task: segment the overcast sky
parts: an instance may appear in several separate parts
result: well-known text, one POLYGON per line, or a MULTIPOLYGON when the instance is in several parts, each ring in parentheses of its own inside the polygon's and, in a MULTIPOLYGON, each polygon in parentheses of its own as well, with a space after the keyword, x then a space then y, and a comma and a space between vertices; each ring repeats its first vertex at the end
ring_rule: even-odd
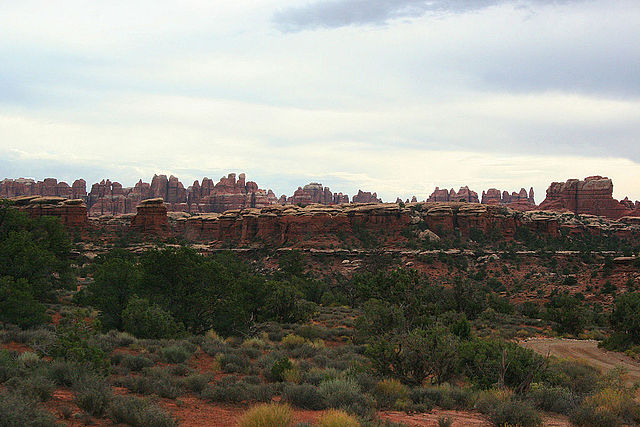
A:
POLYGON ((0 2, 0 178, 34 177, 84 178, 90 183, 109 177, 129 186, 156 173, 176 174, 186 185, 205 176, 216 179, 230 172, 244 172, 262 187, 290 195, 297 186, 316 181, 352 195, 359 189, 376 191, 386 200, 415 195, 424 200, 435 186, 456 188, 466 184, 478 192, 491 187, 512 191, 534 186, 538 204, 549 182, 602 174, 614 179, 614 197, 640 199, 640 1, 634 0, 366 0, 102 1, 24 0, 0 2))

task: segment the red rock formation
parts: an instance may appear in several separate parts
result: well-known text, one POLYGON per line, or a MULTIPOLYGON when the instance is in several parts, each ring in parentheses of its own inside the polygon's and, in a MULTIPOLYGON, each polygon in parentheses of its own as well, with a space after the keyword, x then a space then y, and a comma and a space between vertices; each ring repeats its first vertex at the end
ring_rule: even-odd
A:
POLYGON ((75 199, 80 199, 86 202, 87 198, 86 185, 86 181, 83 179, 77 179, 79 180, 74 181, 72 185, 72 198, 75 199))
POLYGON ((610 178, 598 176, 592 176, 586 178, 582 181, 575 179, 571 179, 565 182, 553 182, 546 191, 546 198, 539 207, 542 210, 567 211, 577 214, 588 214, 608 217, 609 218, 616 219, 630 214, 632 209, 612 198, 613 188, 613 184, 610 178))
POLYGON ((500 190, 493 188, 482 192, 481 204, 498 205, 506 205, 513 209, 521 211, 527 211, 535 209, 536 207, 534 200, 534 194, 532 186, 528 193, 523 187, 518 193, 514 192, 510 194, 506 191, 500 192, 500 190))
POLYGON ((167 209, 162 199, 160 198, 146 199, 137 205, 137 212, 131 222, 131 229, 138 232, 156 234, 160 234, 167 233, 169 228, 168 223, 167 209))
POLYGON ((366 192, 361 191, 363 190, 358 190, 357 194, 353 196, 352 201, 354 203, 382 203, 382 200, 378 198, 376 193, 366 192))
POLYGON ((286 202, 282 203, 282 197, 280 200, 281 204, 300 204, 304 205, 311 204, 315 204, 332 205, 336 204, 349 203, 349 196, 342 193, 332 193, 329 187, 323 187, 321 183, 311 183, 297 189, 291 197, 286 198, 286 202))
POLYGON ((428 197, 427 202, 458 202, 479 203, 479 199, 477 193, 471 190, 467 186, 463 186, 457 193, 454 189, 448 191, 445 189, 442 190, 437 187, 432 194, 428 197))
POLYGON ((88 222, 87 208, 83 201, 79 199, 66 199, 62 197, 54 196, 23 196, 13 199, 18 208, 26 212, 32 217, 53 216, 60 218, 61 222, 69 229, 80 230, 87 226, 88 222))

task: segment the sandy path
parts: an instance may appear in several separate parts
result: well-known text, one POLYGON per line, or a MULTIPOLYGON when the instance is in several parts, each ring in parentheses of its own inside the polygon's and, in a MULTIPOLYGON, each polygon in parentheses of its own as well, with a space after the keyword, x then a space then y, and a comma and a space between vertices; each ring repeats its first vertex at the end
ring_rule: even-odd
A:
POLYGON ((605 372, 619 365, 623 366, 627 371, 627 384, 631 385, 636 382, 640 382, 640 363, 629 357, 621 353, 608 351, 597 347, 598 342, 594 340, 583 340, 552 338, 532 338, 519 343, 523 346, 529 348, 543 355, 550 354, 557 357, 571 359, 579 359, 605 372))

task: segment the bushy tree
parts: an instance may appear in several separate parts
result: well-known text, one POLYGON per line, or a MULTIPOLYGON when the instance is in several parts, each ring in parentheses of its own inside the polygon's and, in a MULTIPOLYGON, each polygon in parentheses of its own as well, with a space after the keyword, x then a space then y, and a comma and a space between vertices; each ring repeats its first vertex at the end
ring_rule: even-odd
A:
POLYGON ((547 318, 552 321, 556 322, 556 330, 562 333, 570 333, 576 335, 584 331, 587 321, 587 313, 581 300, 575 296, 567 294, 563 294, 551 298, 547 305, 547 318))
POLYGON ((22 279, 14 280, 11 276, 0 277, 0 321, 17 325, 23 328, 33 327, 45 322, 48 318, 45 313, 45 306, 37 301, 33 294, 32 288, 26 279, 22 279))
POLYGON ((174 338, 184 334, 184 326, 176 321, 169 313, 156 304, 152 304, 148 300, 140 298, 134 295, 129 301, 125 309, 122 314, 123 329, 126 331, 139 338, 159 339, 162 338, 174 338))
POLYGON ((603 343, 606 348, 618 350, 623 350, 631 346, 640 344, 640 292, 633 292, 620 295, 616 298, 614 307, 610 316, 610 321, 614 334, 603 343))
POLYGON ((438 325, 428 329, 415 329, 407 333, 388 334, 370 340, 366 354, 372 361, 374 367, 380 374, 389 375, 409 384, 422 384, 428 377, 438 384, 451 379, 456 372, 457 364, 457 353, 460 342, 458 338, 450 333, 447 328, 438 325))
POLYGON ((494 386, 506 386, 519 391, 525 391, 533 380, 541 376, 546 366, 545 359, 530 350, 513 343, 499 340, 475 339, 461 344, 459 350, 460 369, 477 386, 483 388, 490 388, 494 386))
POLYGON ((24 279, 28 282, 34 296, 41 301, 51 300, 56 289, 69 286, 72 282, 72 271, 69 257, 71 246, 70 240, 59 219, 54 217, 31 218, 5 201, 0 201, 0 270, 3 276, 12 276, 15 280, 24 279))

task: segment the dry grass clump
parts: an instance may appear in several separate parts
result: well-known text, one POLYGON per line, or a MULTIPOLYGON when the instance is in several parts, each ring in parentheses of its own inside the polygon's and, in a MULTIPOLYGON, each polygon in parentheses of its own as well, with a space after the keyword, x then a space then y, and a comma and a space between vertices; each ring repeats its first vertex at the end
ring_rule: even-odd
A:
POLYGON ((289 405, 272 403, 270 404, 262 404, 256 405, 249 409, 242 417, 240 421, 240 427, 285 427, 293 425, 293 418, 292 411, 289 405))
POLYGON ((350 415, 344 411, 331 409, 325 412, 318 420, 316 425, 319 427, 360 427, 361 424, 358 421, 354 416, 350 415))

